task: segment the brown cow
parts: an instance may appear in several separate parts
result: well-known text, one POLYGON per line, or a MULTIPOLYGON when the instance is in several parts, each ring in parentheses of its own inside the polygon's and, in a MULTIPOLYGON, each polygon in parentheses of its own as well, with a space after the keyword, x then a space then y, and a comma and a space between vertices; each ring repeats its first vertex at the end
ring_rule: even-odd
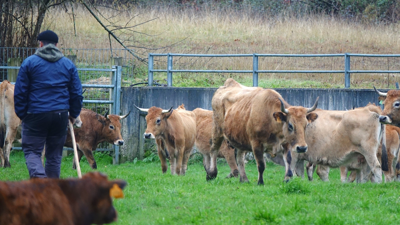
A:
MULTIPOLYGON (((282 96, 277 92, 273 90, 256 87, 246 87, 229 78, 222 87, 219 87, 212 98, 213 118, 213 124, 210 168, 207 172, 207 180, 214 179, 217 175, 216 159, 218 154, 218 151, 224 139, 228 140, 229 144, 237 149, 237 159, 240 177, 240 182, 248 182, 244 167, 244 156, 246 151, 252 151, 256 160, 259 174, 258 179, 258 184, 264 184, 263 177, 263 173, 265 169, 265 163, 263 155, 265 150, 275 155, 283 146, 286 164, 290 164, 291 157, 291 152, 295 151, 300 152, 307 152, 307 145, 304 138, 304 131, 307 124, 317 119, 317 115, 311 112, 317 107, 318 99, 312 108, 308 109, 300 106, 291 106, 283 100, 282 96)), ((285 180, 289 180, 293 175, 289 166, 286 170, 285 180)))
MULTIPOLYGON (((97 165, 95 160, 93 156, 93 151, 95 151, 98 144, 105 141, 112 144, 119 146, 124 144, 124 141, 121 135, 121 125, 120 120, 126 118, 130 113, 122 116, 116 115, 108 115, 108 112, 103 116, 96 113, 88 109, 82 109, 80 115, 81 120, 82 124, 81 128, 74 130, 76 141, 78 152, 79 162, 84 154, 88 161, 92 169, 97 169, 97 165)), ((69 131, 68 133, 65 145, 67 147, 72 147, 72 140, 69 131)), ((76 168, 75 161, 73 161, 73 168, 76 168)))
POLYGON ((383 117, 382 119, 383 123, 390 124, 395 126, 400 127, 400 90, 390 90, 386 93, 381 92, 379 91, 374 87, 375 91, 379 94, 379 99, 384 105, 384 109, 381 116, 383 117))
MULTIPOLYGON (((200 108, 197 108, 193 110, 196 116, 196 139, 195 144, 197 149, 203 156, 203 164, 206 171, 209 170, 211 157, 210 151, 211 143, 212 120, 213 112, 209 110, 205 110, 200 108)), ((238 168, 236 162, 234 149, 229 146, 225 139, 222 144, 219 152, 218 157, 225 158, 227 162, 231 169, 230 173, 227 177, 238 177, 238 168)))
MULTIPOLYGON (((381 165, 377 157, 378 149, 381 139, 384 134, 384 125, 380 123, 379 114, 380 110, 375 106, 369 106, 348 111, 342 111, 316 110, 315 113, 318 114, 318 120, 306 127, 306 140, 309 150, 303 154, 292 153, 292 167, 299 160, 306 160, 310 163, 314 164, 319 164, 331 167, 337 167, 351 165, 351 167, 360 164, 360 158, 364 157, 373 174, 375 182, 382 182, 382 172, 381 165)), ((382 147, 382 165, 387 165, 387 158, 386 149, 382 147)), ((363 182, 362 173, 358 173, 358 182, 363 182)), ((327 180, 327 174, 318 174, 323 180, 327 180)), ((383 167, 384 171, 388 169, 383 167)))
MULTIPOLYGON (((4 147, 2 142, 1 144, 2 149, 0 149, 1 167, 11 167, 9 159, 11 148, 18 131, 21 121, 15 113, 14 106, 14 85, 5 79, 0 85, 0 133, 4 134, 0 136, 5 137, 4 142, 4 147)), ((0 141, 3 142, 3 138, 0 141)))
POLYGON ((15 182, 0 182, 0 225, 28 225, 32 224, 51 225, 55 224, 60 225, 84 225, 110 223, 117 220, 117 212, 113 206, 111 197, 123 197, 122 189, 126 186, 126 182, 122 180, 115 180, 109 181, 106 176, 99 173, 88 173, 80 179, 33 179, 25 181, 15 182))
POLYGON ((184 175, 186 171, 189 157, 195 142, 196 134, 196 128, 195 115, 193 112, 182 109, 176 109, 164 110, 154 106, 148 109, 144 109, 136 106, 140 111, 148 113, 146 117, 147 127, 143 138, 150 139, 155 139, 157 144, 158 153, 160 158, 163 173, 167 172, 166 157, 166 153, 168 153, 170 158, 170 164, 171 174, 184 175))

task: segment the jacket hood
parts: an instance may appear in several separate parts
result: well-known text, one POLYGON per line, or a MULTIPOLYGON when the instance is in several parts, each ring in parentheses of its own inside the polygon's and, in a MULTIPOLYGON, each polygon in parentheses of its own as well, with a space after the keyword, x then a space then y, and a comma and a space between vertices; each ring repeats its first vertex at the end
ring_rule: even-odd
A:
POLYGON ((35 54, 44 59, 50 62, 55 62, 64 57, 64 56, 60 50, 54 45, 52 44, 48 44, 36 50, 35 54))

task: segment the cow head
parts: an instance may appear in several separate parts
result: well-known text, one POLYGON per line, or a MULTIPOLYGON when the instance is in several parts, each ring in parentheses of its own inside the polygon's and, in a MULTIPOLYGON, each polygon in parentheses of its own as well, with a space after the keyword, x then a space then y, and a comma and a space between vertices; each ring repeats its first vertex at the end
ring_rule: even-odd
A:
POLYGON ((120 120, 121 120, 127 117, 130 113, 129 111, 128 114, 122 116, 116 115, 109 115, 107 110, 104 116, 105 117, 100 117, 98 118, 99 122, 101 122, 103 126, 102 128, 102 132, 101 132, 105 140, 106 141, 115 145, 123 145, 124 141, 121 134, 121 125, 120 120))
POLYGON ((166 129, 167 124, 167 120, 171 115, 173 112, 172 106, 169 110, 164 110, 160 108, 154 106, 148 109, 140 108, 136 106, 134 106, 142 112, 146 112, 147 113, 146 120, 147 126, 146 130, 144 134, 144 138, 149 139, 153 139, 161 137, 166 129))
POLYGON ((112 198, 122 198, 123 194, 122 189, 128 184, 122 180, 108 180, 106 175, 96 172, 91 172, 84 175, 81 180, 82 183, 85 183, 85 188, 91 191, 87 192, 87 196, 82 196, 82 201, 88 201, 87 206, 90 209, 86 209, 91 212, 91 217, 92 223, 97 224, 110 223, 117 220, 117 213, 112 203, 112 198))
POLYGON ((302 153, 306 152, 308 147, 305 141, 305 130, 307 125, 312 122, 318 118, 317 114, 312 112, 317 108, 318 102, 319 96, 312 108, 306 108, 299 106, 292 106, 285 108, 284 104, 281 99, 281 112, 274 112, 273 115, 275 119, 278 123, 283 123, 282 129, 286 144, 289 145, 289 150, 296 151, 294 152, 302 153))
POLYGON ((380 122, 386 124, 391 124, 400 127, 400 90, 390 90, 386 93, 381 92, 379 91, 374 87, 375 91, 379 94, 378 100, 384 105, 384 110, 379 118, 380 122))

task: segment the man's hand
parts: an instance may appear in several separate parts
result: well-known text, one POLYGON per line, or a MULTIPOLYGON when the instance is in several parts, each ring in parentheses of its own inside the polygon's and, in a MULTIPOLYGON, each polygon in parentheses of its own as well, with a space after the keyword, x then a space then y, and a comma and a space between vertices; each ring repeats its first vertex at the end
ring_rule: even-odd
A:
POLYGON ((69 120, 74 126, 76 119, 77 118, 74 118, 71 116, 69 116, 69 120))

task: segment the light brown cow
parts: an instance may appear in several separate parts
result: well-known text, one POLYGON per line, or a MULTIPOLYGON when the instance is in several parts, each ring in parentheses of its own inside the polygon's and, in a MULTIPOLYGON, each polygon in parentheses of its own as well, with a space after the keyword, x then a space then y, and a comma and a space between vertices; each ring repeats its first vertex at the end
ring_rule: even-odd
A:
POLYGON ((111 197, 119 198, 123 197, 122 189, 126 186, 126 182, 122 180, 108 180, 106 176, 99 173, 87 173, 80 179, 34 179, 17 182, 0 182, 0 225, 29 225, 33 224, 50 225, 84 225, 110 223, 117 220, 117 213, 112 203, 111 197))
POLYGON ((195 114, 192 112, 184 109, 168 110, 164 110, 154 106, 148 109, 144 109, 136 106, 140 111, 148 113, 146 117, 147 127, 143 138, 150 139, 155 139, 157 144, 158 153, 160 158, 163 173, 167 172, 166 157, 166 153, 168 153, 170 158, 170 164, 171 174, 184 175, 186 171, 189 157, 195 142, 196 134, 196 129, 195 114))
MULTIPOLYGON (((0 136, 4 137, 4 146, 2 142, 1 145, 2 149, 0 149, 0 154, 1 162, 0 166, 11 167, 9 159, 11 148, 18 131, 21 121, 15 113, 14 106, 14 85, 5 79, 0 85, 0 133, 4 134, 0 136)), ((0 141, 3 142, 3 138, 0 141)))
MULTIPOLYGON (((82 108, 80 116, 82 123, 81 128, 74 130, 78 152, 79 162, 84 154, 88 161, 92 169, 97 169, 97 165, 95 160, 93 156, 93 151, 95 151, 98 144, 102 142, 107 142, 119 146, 124 144, 124 141, 121 135, 121 125, 120 120, 126 118, 130 113, 122 116, 116 115, 108 115, 108 112, 103 116, 96 113, 91 110, 82 108)), ((68 131, 65 147, 72 147, 72 140, 69 132, 68 131)), ((73 161, 73 168, 76 168, 75 161, 73 161)))
MULTIPOLYGON (((252 151, 256 160, 259 174, 258 179, 258 184, 264 184, 263 177, 263 173, 265 169, 265 163, 263 155, 265 150, 274 155, 283 148, 285 163, 290 165, 291 157, 291 152, 295 151, 300 152, 307 152, 307 145, 304 138, 305 128, 309 123, 317 119, 317 114, 311 112, 317 107, 318 99, 312 108, 306 108, 299 106, 291 106, 283 100, 282 96, 277 92, 273 90, 256 87, 246 87, 229 78, 222 87, 219 87, 212 98, 213 118, 213 124, 210 168, 207 172, 207 180, 214 179, 217 175, 216 159, 218 154, 218 151, 224 139, 228 140, 229 144, 237 149, 237 159, 240 177, 240 182, 248 182, 244 167, 244 156, 246 151, 252 151)), ((293 176, 291 168, 287 165, 285 180, 289 180, 293 176)))
MULTIPOLYGON (((308 151, 303 154, 292 153, 292 166, 300 160, 305 160, 312 164, 320 164, 324 166, 337 167, 350 165, 354 167, 360 163, 359 158, 364 157, 371 171, 376 182, 382 182, 382 172, 381 165, 377 157, 378 149, 381 139, 384 134, 384 125, 380 123, 379 116, 379 111, 372 107, 369 106, 348 111, 342 111, 316 110, 315 113, 318 114, 318 120, 306 127, 306 141, 308 145, 308 151)), ((382 148, 382 165, 386 165, 382 169, 387 170, 387 158, 386 149, 382 148)), ((359 183, 363 181, 362 172, 357 174, 359 183)), ((318 174, 322 180, 327 180, 327 174, 318 174)))
MULTIPOLYGON (((203 156, 203 164, 206 171, 209 170, 211 157, 210 151, 211 143, 211 136, 213 116, 213 112, 209 110, 205 110, 200 108, 197 108, 193 110, 196 116, 196 139, 195 144, 197 149, 203 156)), ((231 170, 230 174, 227 176, 228 178, 233 177, 238 177, 238 168, 236 162, 234 149, 229 146, 225 139, 221 145, 220 150, 218 156, 220 158, 225 158, 231 170)))

